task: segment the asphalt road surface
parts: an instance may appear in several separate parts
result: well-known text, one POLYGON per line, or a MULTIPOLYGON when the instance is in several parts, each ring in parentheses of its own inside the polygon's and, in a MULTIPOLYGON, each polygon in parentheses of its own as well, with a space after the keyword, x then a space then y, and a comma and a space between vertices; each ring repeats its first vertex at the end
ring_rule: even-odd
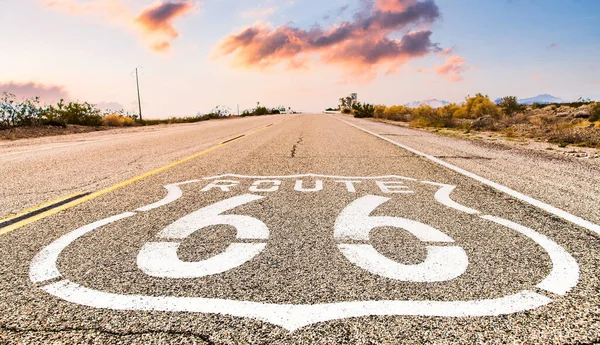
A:
POLYGON ((23 149, 23 144, 0 148, 2 208, 4 216, 62 193, 80 192, 74 198, 0 225, 0 341, 7 343, 276 344, 522 343, 531 344, 588 344, 600 342, 600 190, 598 166, 448 138, 386 124, 330 115, 283 115, 141 131, 94 134, 90 144, 57 147, 52 138, 23 149))

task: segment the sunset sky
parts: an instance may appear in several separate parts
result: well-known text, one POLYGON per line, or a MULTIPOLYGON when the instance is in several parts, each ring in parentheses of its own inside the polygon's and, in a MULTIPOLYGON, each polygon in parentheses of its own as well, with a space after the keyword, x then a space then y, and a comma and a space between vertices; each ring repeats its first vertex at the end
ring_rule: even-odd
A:
POLYGON ((600 1, 596 0, 328 0, 205 0, 195 1, 89 0, 0 0, 0 25, 2 48, 0 55, 0 91, 11 91, 22 97, 40 95, 47 102, 61 98, 93 102, 104 108, 137 109, 135 79, 130 73, 138 66, 142 66, 140 79, 144 112, 147 117, 185 116, 208 111, 216 105, 245 109, 254 107, 258 101, 267 106, 285 105, 302 111, 320 111, 329 106, 336 106, 338 98, 356 91, 363 102, 389 105, 434 98, 460 102, 466 95, 482 92, 494 98, 512 94, 524 98, 546 93, 568 100, 580 97, 600 99, 600 1))

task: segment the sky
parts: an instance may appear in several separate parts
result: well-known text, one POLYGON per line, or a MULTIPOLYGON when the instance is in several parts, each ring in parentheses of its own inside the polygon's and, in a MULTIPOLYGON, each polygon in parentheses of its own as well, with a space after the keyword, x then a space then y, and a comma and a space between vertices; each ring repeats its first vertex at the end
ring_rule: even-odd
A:
POLYGON ((299 111, 318 111, 337 106, 339 98, 355 92, 363 102, 391 105, 430 99, 460 102, 467 96, 480 92, 495 98, 510 95, 524 98, 546 93, 568 101, 582 97, 600 100, 600 0, 586 0, 257 0, 0 0, 0 26, 2 51, 0 55, 0 92, 9 91, 20 97, 40 96, 45 103, 60 99, 86 101, 105 109, 137 111, 137 97, 134 71, 138 66, 143 112, 146 117, 190 116, 208 112, 216 106, 226 106, 234 111, 254 108, 258 102, 268 107, 283 106, 299 111))

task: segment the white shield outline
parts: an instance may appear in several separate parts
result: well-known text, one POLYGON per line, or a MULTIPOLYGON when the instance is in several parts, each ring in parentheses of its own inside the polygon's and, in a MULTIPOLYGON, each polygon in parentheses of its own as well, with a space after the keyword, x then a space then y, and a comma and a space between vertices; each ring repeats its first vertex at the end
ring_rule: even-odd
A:
POLYGON ((86 225, 59 238, 40 251, 32 260, 29 275, 32 282, 37 284, 50 283, 39 288, 56 297, 72 303, 101 309, 141 311, 185 312, 227 315, 260 320, 283 327, 291 332, 306 326, 327 321, 366 316, 425 316, 448 317, 476 317, 506 315, 538 308, 553 302, 550 298, 529 290, 498 298, 468 301, 394 300, 340 302, 309 305, 277 304, 232 300, 191 297, 165 297, 115 294, 87 288, 67 279, 51 282, 62 277, 56 265, 60 253, 74 241, 99 228, 117 221, 134 216, 139 212, 146 212, 169 204, 177 200, 183 195, 180 186, 193 183, 227 177, 250 179, 283 179, 309 177, 350 180, 401 179, 441 187, 435 194, 435 199, 446 206, 501 225, 516 231, 529 238, 546 251, 552 263, 551 273, 535 287, 558 295, 564 295, 577 285, 579 278, 579 266, 573 257, 562 247, 547 237, 531 229, 505 219, 488 215, 483 215, 478 211, 459 204, 451 199, 450 195, 456 186, 414 179, 396 175, 372 177, 355 177, 308 174, 281 176, 251 176, 228 174, 167 185, 167 196, 158 202, 86 225))

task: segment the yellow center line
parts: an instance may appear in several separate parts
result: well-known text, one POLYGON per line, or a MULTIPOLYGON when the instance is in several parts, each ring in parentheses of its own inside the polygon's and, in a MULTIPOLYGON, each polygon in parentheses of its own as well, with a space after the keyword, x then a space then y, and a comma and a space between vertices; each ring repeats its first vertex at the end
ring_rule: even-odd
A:
POLYGON ((77 192, 64 196, 58 198, 41 204, 36 206, 31 207, 23 210, 18 213, 10 215, 0 220, 0 224, 10 221, 17 218, 21 217, 52 205, 57 204, 64 201, 77 196, 83 194, 82 192, 77 192))
MULTIPOLYGON (((273 125, 269 125, 253 131, 238 139, 221 143, 196 154, 140 175, 114 185, 92 193, 86 196, 34 216, 15 223, 0 229, 0 236, 35 222, 94 199, 114 191, 172 168, 231 144, 271 127, 273 125)), ((46 203, 21 212, 2 221, 7 221, 43 208, 55 203, 59 203, 61 200, 46 203)), ((63 201, 69 199, 69 197, 62 197, 63 201)), ((277 123, 280 123, 290 118, 287 118, 277 123)), ((74 195, 69 196, 73 197, 74 195)))

